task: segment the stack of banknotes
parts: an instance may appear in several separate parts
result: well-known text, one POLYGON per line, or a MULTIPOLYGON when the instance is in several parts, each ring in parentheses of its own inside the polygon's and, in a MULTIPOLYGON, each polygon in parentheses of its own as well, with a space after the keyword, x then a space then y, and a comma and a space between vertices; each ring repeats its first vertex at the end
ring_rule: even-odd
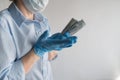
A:
POLYGON ((74 35, 76 33, 86 25, 87 24, 83 21, 85 20, 81 20, 79 21, 73 18, 72 18, 67 25, 63 30, 61 33, 63 34, 67 32, 68 32, 72 35, 74 35))

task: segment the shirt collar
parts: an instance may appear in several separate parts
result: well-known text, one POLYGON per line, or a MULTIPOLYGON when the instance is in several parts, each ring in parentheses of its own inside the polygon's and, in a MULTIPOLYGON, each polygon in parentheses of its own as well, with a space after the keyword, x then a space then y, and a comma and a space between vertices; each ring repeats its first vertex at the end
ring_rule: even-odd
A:
POLYGON ((23 22, 24 22, 25 18, 21 12, 13 2, 9 7, 8 10, 10 13, 12 17, 19 27, 23 22))
MULTIPOLYGON (((19 27, 20 26, 21 26, 22 23, 26 20, 27 20, 23 14, 22 13, 13 2, 9 7, 8 10, 10 13, 12 17, 19 27)), ((41 14, 42 13, 38 13, 34 15, 34 20, 30 20, 33 21, 35 21, 42 22, 47 20, 48 19, 41 14)))

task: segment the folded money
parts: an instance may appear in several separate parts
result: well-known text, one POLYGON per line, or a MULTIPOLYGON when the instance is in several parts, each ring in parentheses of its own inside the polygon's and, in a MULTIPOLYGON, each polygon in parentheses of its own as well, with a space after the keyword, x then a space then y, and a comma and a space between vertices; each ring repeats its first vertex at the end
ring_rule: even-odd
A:
POLYGON ((77 21, 76 19, 72 18, 65 28, 63 29, 62 34, 67 33, 65 32, 69 32, 72 36, 73 35, 78 32, 81 28, 84 28, 82 27, 86 25, 85 24, 84 20, 77 21))

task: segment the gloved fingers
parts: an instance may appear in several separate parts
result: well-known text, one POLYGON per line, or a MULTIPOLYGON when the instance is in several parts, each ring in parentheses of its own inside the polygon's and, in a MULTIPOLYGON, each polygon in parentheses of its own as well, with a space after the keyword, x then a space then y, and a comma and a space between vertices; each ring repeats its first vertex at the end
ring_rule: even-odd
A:
POLYGON ((39 38, 39 40, 43 40, 48 39, 46 38, 50 35, 49 34, 48 30, 44 31, 44 32, 39 38))
POLYGON ((61 39, 63 40, 59 39, 54 39, 52 40, 54 44, 59 45, 66 45, 68 46, 77 42, 77 37, 75 36, 71 36, 73 37, 70 37, 66 39, 61 39), (67 45, 67 44, 68 44, 69 45, 67 45))
POLYGON ((77 37, 76 36, 72 36, 68 38, 71 40, 72 44, 76 43, 77 41, 77 37))
POLYGON ((66 46, 66 48, 71 47, 72 47, 72 43, 71 45, 66 46))
POLYGON ((65 37, 70 37, 71 36, 69 32, 65 32, 67 33, 63 34, 65 37))
POLYGON ((54 40, 50 43, 52 47, 52 43, 54 47, 55 46, 58 51, 59 48, 63 48, 67 47, 72 46, 72 44, 76 42, 76 39, 75 41, 76 37, 69 37, 71 38, 61 40, 57 39, 54 40))
POLYGON ((66 41, 67 42, 63 43, 63 46, 61 43, 61 47, 66 48, 70 47, 77 42, 77 37, 75 36, 71 36, 73 37, 69 37, 66 41))
POLYGON ((65 47, 69 45, 67 44, 71 45, 72 42, 68 39, 63 40, 57 39, 49 39, 51 40, 47 40, 44 42, 43 40, 42 45, 43 47, 50 51, 51 50, 60 50, 65 47))
POLYGON ((76 36, 71 36, 73 37, 70 37, 66 39, 48 39, 43 41, 41 46, 42 46, 48 50, 48 51, 53 50, 62 50, 60 49, 71 47, 75 42, 76 44, 77 38, 76 36))
POLYGON ((66 34, 58 33, 54 34, 49 38, 54 39, 65 39, 71 36, 69 32, 64 33, 66 34))
POLYGON ((61 33, 56 33, 54 34, 49 38, 53 39, 60 38, 61 37, 61 33))

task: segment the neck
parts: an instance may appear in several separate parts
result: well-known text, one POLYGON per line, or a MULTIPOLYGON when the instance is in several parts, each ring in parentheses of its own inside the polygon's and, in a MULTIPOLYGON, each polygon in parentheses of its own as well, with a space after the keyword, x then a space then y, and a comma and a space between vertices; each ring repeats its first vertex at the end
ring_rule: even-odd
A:
POLYGON ((19 0, 15 3, 16 5, 26 18, 30 20, 33 20, 34 16, 32 12, 31 14, 30 10, 29 12, 23 3, 22 0, 19 0))

